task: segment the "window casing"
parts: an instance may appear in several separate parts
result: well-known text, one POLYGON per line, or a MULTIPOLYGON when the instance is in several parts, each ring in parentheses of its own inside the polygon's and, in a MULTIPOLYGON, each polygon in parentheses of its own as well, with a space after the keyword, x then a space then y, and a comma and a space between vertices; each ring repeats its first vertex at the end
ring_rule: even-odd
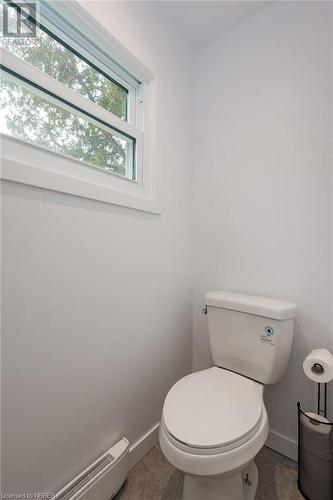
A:
MULTIPOLYGON (((111 76, 99 68, 67 43, 40 23, 33 21, 35 25, 37 43, 27 45, 14 43, 5 45, 6 49, 24 61, 28 62, 38 69, 71 88, 80 94, 96 103, 125 121, 128 121, 127 114, 129 91, 127 86, 121 83, 111 76), (71 66, 71 72, 68 71, 68 66, 71 66)), ((15 4, 10 4, 13 8, 6 8, 10 11, 16 9, 15 4)))
MULTIPOLYGON (((64 19, 71 18, 74 11, 73 6, 70 15, 61 15, 50 6, 42 4, 41 17, 38 25, 45 38, 54 36, 54 45, 69 53, 88 74, 97 75, 96 80, 104 89, 108 84, 118 91, 113 93, 120 98, 114 109, 107 106, 108 100, 99 99, 98 91, 92 96, 86 95, 74 79, 73 85, 67 85, 44 67, 40 61, 32 61, 27 50, 23 55, 16 49, 1 49, 1 63, 3 79, 13 94, 23 93, 27 102, 37 103, 34 108, 41 108, 48 109, 54 121, 47 124, 47 131, 54 130, 53 123, 63 123, 70 129, 71 123, 82 129, 78 137, 69 137, 65 127, 59 140, 47 141, 51 133, 47 134, 44 141, 42 134, 29 132, 13 134, 6 125, 1 129, 6 142, 9 134, 25 142, 82 163, 81 180, 91 179, 84 167, 91 167, 98 172, 99 177, 94 176, 94 183, 98 182, 111 191, 121 186, 121 191, 145 198, 144 206, 149 206, 149 202, 153 201, 153 183, 151 167, 151 135, 148 124, 149 98, 153 76, 148 69, 143 77, 135 76, 113 59, 108 57, 93 44, 86 43, 82 33, 87 33, 87 29, 78 31, 78 17, 71 23, 64 19), (89 132, 91 141, 84 145, 85 128, 89 132), (96 158, 94 158, 94 145, 97 139, 96 158), (70 151, 69 143, 73 144, 74 154, 70 151), (102 137, 104 142, 101 146, 97 141, 102 137)), ((94 24, 81 7, 79 21, 83 19, 94 35, 94 24)), ((112 39, 108 42, 115 47, 116 56, 122 53, 112 39)), ((95 26, 96 37, 100 35, 99 26, 95 26)), ((142 66, 133 58, 134 64, 142 70, 142 66)), ((39 116, 39 131, 44 131, 39 116)), ((16 121, 21 120, 17 112, 16 121)), ((112 202, 112 196, 106 196, 112 202)), ((99 198, 95 195, 86 197, 99 198)), ((132 206, 131 202, 123 205, 132 206)), ((103 47, 109 47, 103 42, 103 47)))

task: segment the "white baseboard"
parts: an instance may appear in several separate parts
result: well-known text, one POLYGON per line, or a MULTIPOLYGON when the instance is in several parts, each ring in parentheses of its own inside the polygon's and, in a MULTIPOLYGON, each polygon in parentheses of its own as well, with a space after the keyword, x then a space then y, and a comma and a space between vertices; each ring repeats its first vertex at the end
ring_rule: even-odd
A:
POLYGON ((266 441, 265 445, 270 448, 287 457, 295 461, 299 460, 298 459, 298 446, 296 441, 290 439, 283 435, 282 435, 275 431, 271 430, 266 441))
POLYGON ((143 436, 130 447, 130 469, 134 467, 158 442, 159 427, 160 423, 158 423, 154 426, 143 436))

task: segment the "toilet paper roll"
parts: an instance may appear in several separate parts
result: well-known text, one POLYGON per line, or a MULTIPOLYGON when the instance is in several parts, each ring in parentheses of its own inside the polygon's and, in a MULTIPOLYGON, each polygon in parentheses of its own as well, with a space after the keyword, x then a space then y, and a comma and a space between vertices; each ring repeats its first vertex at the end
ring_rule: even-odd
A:
POLYGON ((330 423, 328 419, 316 413, 310 412, 306 412, 305 415, 309 418, 306 418, 302 419, 302 423, 304 421, 305 426, 322 434, 329 434, 331 430, 331 425, 330 423), (322 423, 326 424, 330 424, 330 425, 321 425, 322 423))
POLYGON ((327 469, 326 475, 329 473, 333 480, 332 455, 330 436, 332 431, 332 427, 327 419, 315 413, 308 412, 304 415, 302 414, 300 418, 302 433, 302 449, 305 453, 303 460, 303 468, 308 469, 307 464, 311 463, 312 472, 320 475, 327 469))
POLYGON ((332 448, 332 429, 333 425, 329 424, 327 419, 317 414, 309 413, 301 414, 299 432, 299 485, 305 497, 314 500, 333 500, 333 471, 332 448))
POLYGON ((303 363, 303 369, 306 376, 311 380, 318 383, 325 383, 330 382, 333 378, 333 357, 331 353, 326 349, 322 348, 313 350, 305 359, 303 363))

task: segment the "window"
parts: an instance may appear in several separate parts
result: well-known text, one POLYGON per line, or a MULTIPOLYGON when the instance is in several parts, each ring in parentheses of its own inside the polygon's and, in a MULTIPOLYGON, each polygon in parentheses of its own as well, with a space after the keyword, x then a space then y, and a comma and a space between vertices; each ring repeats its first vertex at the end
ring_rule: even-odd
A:
MULTIPOLYGON (((89 45, 82 35, 77 38, 75 30, 61 16, 61 27, 50 21, 52 11, 47 11, 48 15, 38 21, 30 16, 29 22, 34 23, 36 28, 36 37, 33 44, 6 43, 1 50, 0 131, 5 136, 11 137, 81 162, 82 166, 98 170, 101 175, 115 175, 134 182, 143 184, 143 113, 141 108, 143 104, 143 83, 121 67, 117 73, 118 64, 103 53, 99 54, 95 44, 89 45)), ((8 18, 17 16, 21 9, 13 2, 7 2, 8 18)))
POLYGON ((74 110, 70 106, 22 81, 6 70, 1 74, 1 93, 0 100, 1 108, 0 115, 1 131, 17 137, 33 144, 44 147, 57 153, 63 154, 86 163, 103 171, 115 173, 133 180, 136 178, 134 159, 135 140, 87 116, 82 112, 74 110))
MULTIPOLYGON (((39 42, 32 45, 8 44, 7 49, 22 60, 28 62, 41 71, 104 108, 122 119, 126 119, 127 115, 127 106, 128 90, 92 65, 81 57, 59 39, 56 39, 54 34, 39 25, 36 30, 36 38, 39 42)), ((12 8, 8 9, 10 18, 16 15, 12 8)))

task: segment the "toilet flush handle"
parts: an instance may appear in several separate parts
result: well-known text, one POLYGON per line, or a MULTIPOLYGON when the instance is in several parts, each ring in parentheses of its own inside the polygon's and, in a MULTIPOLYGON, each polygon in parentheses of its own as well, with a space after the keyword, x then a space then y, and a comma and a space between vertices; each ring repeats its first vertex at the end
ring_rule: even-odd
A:
POLYGON ((202 308, 202 314, 205 314, 206 316, 207 312, 207 305, 204 305, 202 308))

